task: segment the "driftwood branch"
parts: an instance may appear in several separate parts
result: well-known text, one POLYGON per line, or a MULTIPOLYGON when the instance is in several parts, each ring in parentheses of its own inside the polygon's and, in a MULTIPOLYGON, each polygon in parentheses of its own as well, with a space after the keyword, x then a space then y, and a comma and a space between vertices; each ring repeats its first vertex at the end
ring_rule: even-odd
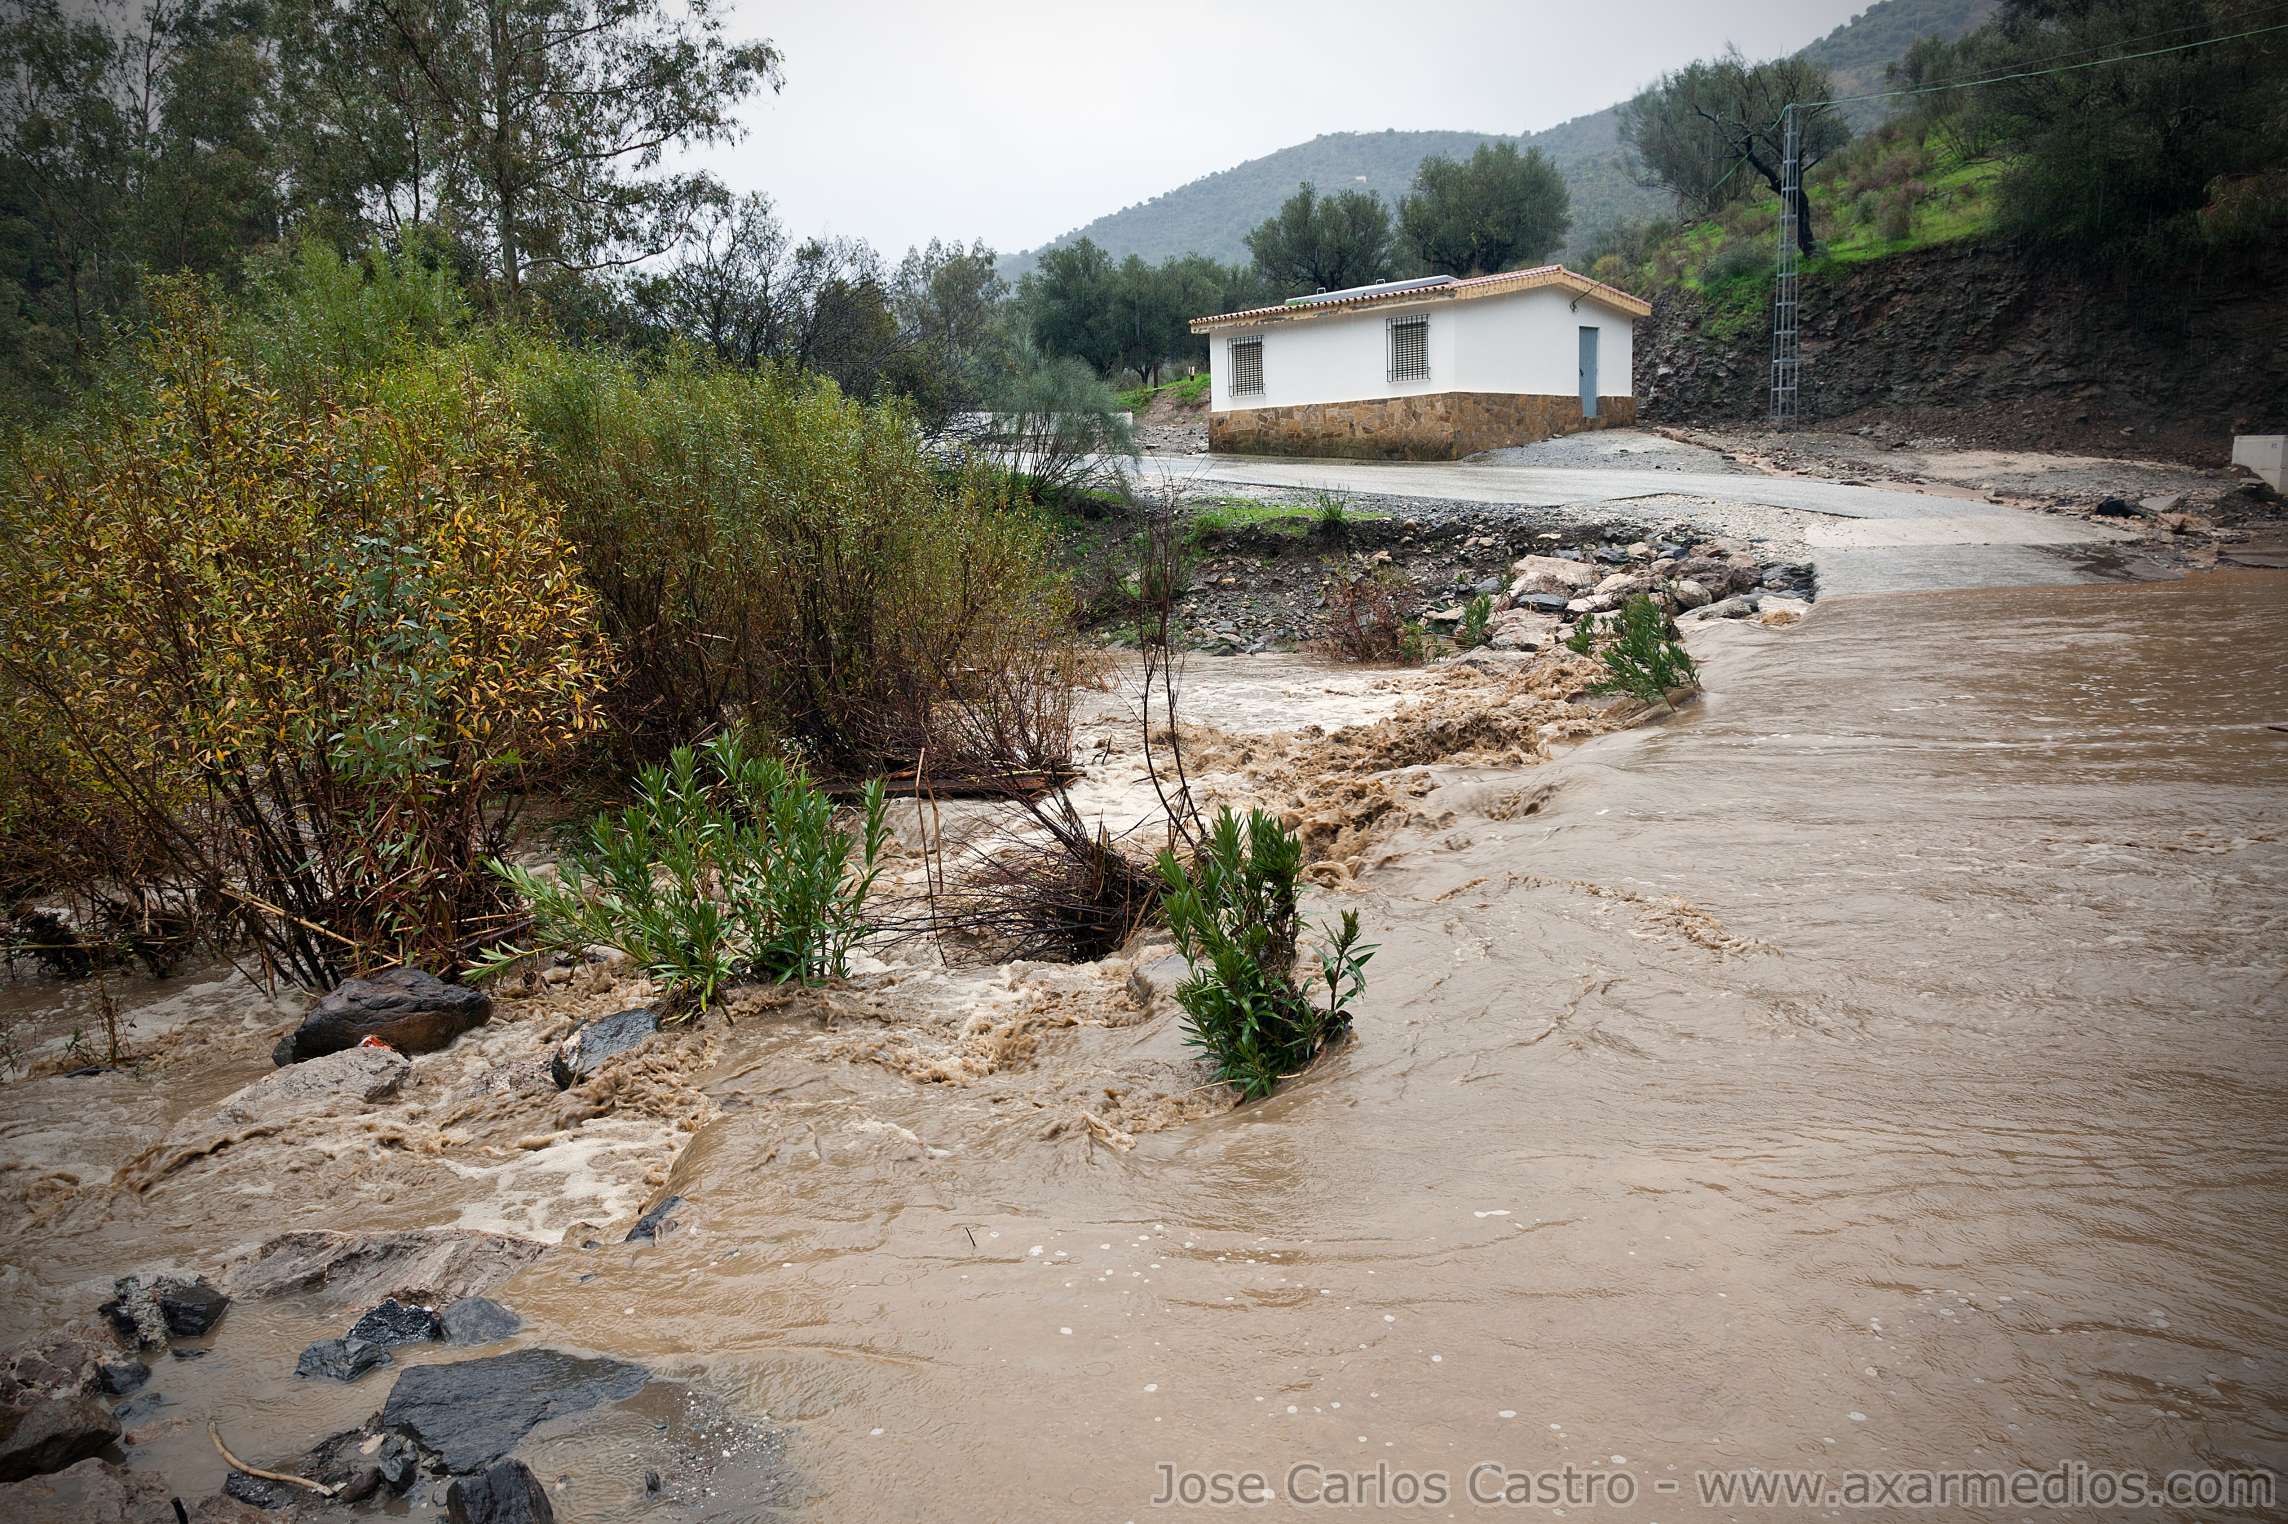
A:
POLYGON ((209 1437, 218 1454, 235 1470, 255 1478, 305 1489, 327 1499, 335 1497, 338 1491, 336 1487, 298 1476, 255 1467, 238 1458, 227 1448, 214 1421, 209 1422, 209 1437))

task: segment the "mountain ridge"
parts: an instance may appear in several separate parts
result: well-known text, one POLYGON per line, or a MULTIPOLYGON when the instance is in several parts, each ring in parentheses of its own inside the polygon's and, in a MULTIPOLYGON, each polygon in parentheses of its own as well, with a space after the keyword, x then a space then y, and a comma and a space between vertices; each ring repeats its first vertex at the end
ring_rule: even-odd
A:
MULTIPOLYGON (((1101 216, 1034 249, 1003 256, 1001 272, 1012 281, 1034 267, 1042 250, 1089 238, 1119 259, 1135 253, 1151 262, 1197 252, 1228 263, 1246 261, 1245 234, 1268 216, 1306 179, 1323 191, 1370 189, 1394 208, 1423 158, 1436 154, 1465 158, 1483 143, 1506 141, 1545 152, 1565 179, 1572 197, 1573 226, 1560 257, 1573 255, 1596 231, 1619 221, 1642 220, 1673 210, 1666 193, 1635 184, 1622 161, 1616 105, 1520 135, 1437 129, 1329 133, 1197 178, 1149 199, 1101 216)), ((1919 35, 1958 36, 1990 17, 1999 0, 1880 0, 1798 51, 1828 66, 1841 87, 1857 92, 1878 87, 1885 68, 1919 35)))

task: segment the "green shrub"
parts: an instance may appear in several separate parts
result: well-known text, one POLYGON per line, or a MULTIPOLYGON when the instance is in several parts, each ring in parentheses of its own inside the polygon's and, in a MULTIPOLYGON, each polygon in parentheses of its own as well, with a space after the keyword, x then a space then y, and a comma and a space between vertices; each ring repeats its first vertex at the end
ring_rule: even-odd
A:
POLYGON ((1308 990, 1295 980, 1299 923, 1296 895, 1303 854, 1299 839, 1265 811, 1254 810, 1243 820, 1227 807, 1219 813, 1189 865, 1171 851, 1158 858, 1169 922, 1191 971, 1174 995, 1185 1014, 1186 1041, 1206 1054, 1219 1080, 1235 1087, 1245 1101, 1268 1096, 1280 1081, 1299 1072, 1350 1027, 1350 1003, 1365 989, 1364 969, 1376 948, 1360 945, 1357 912, 1345 911, 1338 929, 1321 928, 1329 944, 1319 957, 1319 977, 1308 990), (1323 1006, 1314 992, 1322 982, 1327 993, 1323 1006))
POLYGON ((1322 492, 1314 495, 1312 504, 1314 516, 1314 532, 1323 539, 1339 543, 1347 540, 1352 527, 1352 521, 1345 499, 1338 494, 1322 492))
POLYGON ((1486 594, 1478 594, 1467 601, 1455 638, 1456 645, 1464 650, 1472 650, 1485 645, 1490 638, 1489 628, 1492 609, 1492 597, 1486 594))
MULTIPOLYGON (((1678 636, 1674 622, 1650 596, 1640 595, 1629 598, 1599 633, 1604 636, 1603 659, 1611 675, 1596 691, 1626 693, 1646 703, 1666 703, 1669 692, 1697 684, 1696 668, 1678 636)), ((1567 645, 1586 655, 1591 648, 1593 619, 1584 619, 1567 645)))
POLYGON ((1736 282, 1760 277, 1770 270, 1776 257, 1773 249, 1766 242, 1741 239, 1729 242, 1703 266, 1699 279, 1704 289, 1712 289, 1736 282))
POLYGON ((551 878, 496 859, 491 867, 531 911, 531 945, 496 947, 478 965, 487 974, 541 952, 563 952, 598 944, 618 948, 658 984, 674 1016, 703 1014, 726 984, 740 980, 808 983, 845 974, 848 952, 869 930, 863 914, 887 832, 884 789, 878 779, 864 788, 862 829, 856 837, 836 825, 833 803, 801 767, 751 751, 742 735, 732 732, 695 749, 685 746, 638 774, 633 804, 595 817, 551 878))
POLYGON ((1322 584, 1324 610, 1316 648, 1326 655, 1349 662, 1415 665, 1427 659, 1427 635, 1401 615, 1399 597, 1412 591, 1407 577, 1386 565, 1369 570, 1339 570, 1322 584))
POLYGON ((941 781, 970 782, 1066 760, 1071 667, 1070 596, 1051 564, 1048 530, 991 471, 950 469, 932 456, 901 405, 855 402, 826 380, 789 371, 745 372, 682 358, 652 369, 609 355, 530 345, 506 362, 504 376, 535 436, 539 469, 565 506, 565 519, 622 656, 612 715, 635 758, 657 759, 672 745, 728 721, 746 721, 774 743, 800 747, 824 773, 846 777, 912 768, 925 758, 941 781))
POLYGON ((189 287, 163 287, 145 410, 94 415, 30 442, 0 493, 0 765, 17 783, 0 793, 0 856, 15 858, 19 831, 37 841, 57 878, 124 891, 150 886, 168 903, 227 919, 291 980, 322 989, 360 968, 397 960, 454 968, 499 897, 481 862, 503 833, 508 802, 594 731, 606 657, 594 606, 509 409, 497 393, 462 376, 430 393, 304 412, 226 353, 217 317, 189 287))

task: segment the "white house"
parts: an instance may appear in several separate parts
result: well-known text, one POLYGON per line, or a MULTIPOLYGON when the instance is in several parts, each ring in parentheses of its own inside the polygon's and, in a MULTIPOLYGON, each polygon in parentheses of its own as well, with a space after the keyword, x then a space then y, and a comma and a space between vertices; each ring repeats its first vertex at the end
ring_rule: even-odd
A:
POLYGON ((1193 319, 1190 329, 1211 339, 1210 449, 1220 452, 1449 460, 1485 449, 1634 421, 1633 325, 1652 308, 1634 296, 1556 265, 1472 278, 1436 276, 1293 298, 1283 304, 1193 319))

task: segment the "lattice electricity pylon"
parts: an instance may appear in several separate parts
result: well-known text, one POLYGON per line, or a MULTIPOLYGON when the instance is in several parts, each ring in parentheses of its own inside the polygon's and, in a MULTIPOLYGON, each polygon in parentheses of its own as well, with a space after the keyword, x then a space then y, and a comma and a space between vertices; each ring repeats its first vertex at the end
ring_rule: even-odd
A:
POLYGON ((1800 364, 1799 335, 1799 261, 1798 236, 1801 201, 1800 143, 1794 105, 1783 108, 1783 144, 1779 225, 1771 355, 1771 418, 1783 424, 1797 419, 1800 364))

